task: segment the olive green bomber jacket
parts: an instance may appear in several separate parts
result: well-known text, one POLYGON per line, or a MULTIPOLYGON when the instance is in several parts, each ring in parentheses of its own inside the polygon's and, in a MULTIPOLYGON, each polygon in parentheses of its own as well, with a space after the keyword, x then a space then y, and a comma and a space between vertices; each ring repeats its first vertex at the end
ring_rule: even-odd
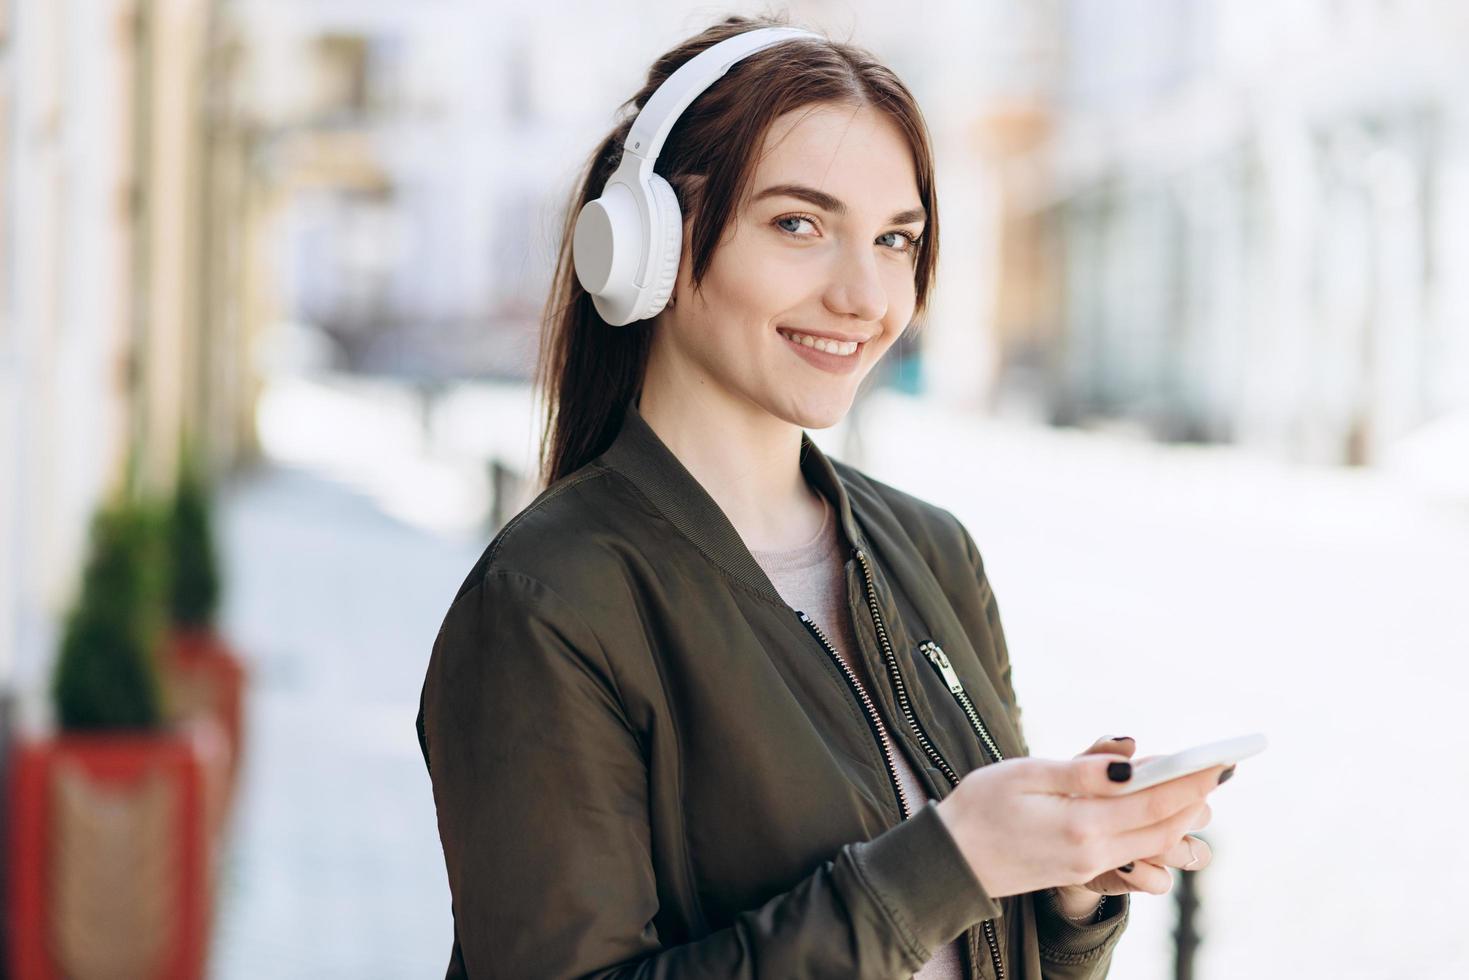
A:
POLYGON ((942 945, 962 936, 966 976, 1006 980, 1101 980, 1130 914, 1128 896, 1108 897, 1100 922, 1079 926, 1062 918, 1045 891, 992 899, 965 862, 932 802, 913 801, 913 816, 903 821, 891 752, 869 715, 878 710, 935 800, 947 795, 964 772, 1027 753, 998 607, 973 538, 953 515, 825 455, 803 433, 800 465, 808 481, 834 504, 850 550, 845 573, 858 648, 872 682, 866 703, 822 635, 782 600, 719 507, 633 406, 607 452, 544 490, 496 534, 455 595, 433 645, 417 717, 417 736, 430 776, 451 893, 454 937, 447 977, 908 978, 942 945))

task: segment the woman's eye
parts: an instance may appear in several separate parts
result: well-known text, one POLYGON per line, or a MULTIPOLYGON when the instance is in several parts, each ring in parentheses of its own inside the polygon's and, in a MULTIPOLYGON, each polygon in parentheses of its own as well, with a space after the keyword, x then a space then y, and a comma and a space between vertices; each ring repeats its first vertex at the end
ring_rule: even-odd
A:
MULTIPOLYGON (((894 236, 902 241, 901 245, 887 246, 889 250, 902 253, 916 252, 920 239, 906 232, 895 231, 882 234, 879 239, 894 236)), ((789 227, 784 226, 786 222, 799 223, 804 222, 815 225, 815 219, 805 215, 789 215, 775 219, 774 223, 788 234, 798 237, 813 237, 807 234, 802 234, 789 227)))
MULTIPOLYGON (((783 217, 776 219, 776 224, 779 225, 783 222, 803 222, 814 223, 812 219, 803 216, 793 215, 783 217)), ((792 234, 796 233, 789 229, 783 228, 792 234)))
POLYGON ((895 248, 895 251, 905 252, 916 251, 919 243, 919 239, 911 234, 904 232, 890 232, 881 237, 886 237, 889 235, 895 236, 903 240, 905 244, 901 247, 895 248))

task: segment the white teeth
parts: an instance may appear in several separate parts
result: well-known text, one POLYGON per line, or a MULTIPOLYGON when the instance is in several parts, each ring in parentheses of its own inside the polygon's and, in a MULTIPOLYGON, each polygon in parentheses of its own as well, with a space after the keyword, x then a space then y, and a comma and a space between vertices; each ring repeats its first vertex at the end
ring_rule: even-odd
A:
POLYGON ((860 344, 856 342, 842 342, 823 338, 819 338, 786 330, 779 330, 781 334, 796 343, 840 356, 848 356, 855 353, 860 344))

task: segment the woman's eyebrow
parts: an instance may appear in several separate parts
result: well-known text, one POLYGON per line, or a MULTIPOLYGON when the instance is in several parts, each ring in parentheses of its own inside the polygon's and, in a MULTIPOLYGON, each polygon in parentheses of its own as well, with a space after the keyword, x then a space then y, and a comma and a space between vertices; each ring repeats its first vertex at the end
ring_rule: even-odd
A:
MULTIPOLYGON (((789 196, 804 200, 817 207, 840 216, 845 216, 848 211, 846 204, 828 193, 805 185, 787 183, 773 185, 762 190, 755 196, 754 201, 759 201, 771 196, 789 196)), ((926 221, 926 210, 919 206, 897 212, 887 222, 891 224, 906 224, 926 221)))

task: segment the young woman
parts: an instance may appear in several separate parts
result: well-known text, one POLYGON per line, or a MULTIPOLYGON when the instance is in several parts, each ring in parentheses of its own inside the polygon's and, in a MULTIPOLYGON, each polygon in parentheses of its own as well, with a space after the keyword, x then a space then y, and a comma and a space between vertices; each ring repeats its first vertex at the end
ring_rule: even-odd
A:
MULTIPOLYGON (((1171 867, 1203 868, 1210 850, 1187 832, 1205 825, 1222 766, 1127 796, 1132 740, 1101 740, 1072 761, 1029 759, 996 602, 974 541, 954 516, 821 453, 803 430, 838 423, 864 377, 923 309, 934 279, 939 231, 931 149, 919 108, 897 77, 861 49, 810 36, 784 39, 740 58, 682 109, 655 155, 683 218, 670 294, 651 314, 616 326, 602 316, 573 245, 573 219, 612 179, 634 124, 628 117, 594 152, 568 215, 540 369, 548 407, 542 493, 499 531, 454 597, 432 651, 418 721, 454 903, 450 977, 1103 978, 1128 917, 1129 891, 1168 892, 1171 867)), ((630 105, 640 110, 680 66, 718 43, 779 22, 731 17, 660 57, 630 105)))

